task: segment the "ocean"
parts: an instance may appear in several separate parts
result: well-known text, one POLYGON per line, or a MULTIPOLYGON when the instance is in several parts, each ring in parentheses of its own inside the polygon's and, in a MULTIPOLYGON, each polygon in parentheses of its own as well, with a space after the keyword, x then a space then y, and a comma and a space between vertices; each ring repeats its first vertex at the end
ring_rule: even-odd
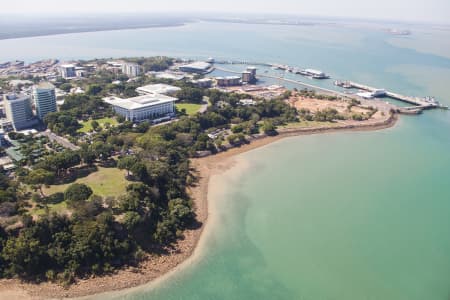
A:
MULTIPOLYGON (((212 180, 210 198, 215 217, 202 242, 202 249, 198 259, 161 282, 119 293, 96 296, 96 299, 284 299, 342 300, 380 299, 387 300, 449 300, 450 293, 450 111, 433 110, 418 116, 402 116, 395 127, 380 131, 335 133, 288 138, 239 156, 237 166, 212 180)), ((15 39, 0 41, 0 61, 16 59, 31 61, 47 58, 67 59, 163 55, 187 58, 206 58, 246 60, 287 64, 300 67, 321 69, 334 78, 318 84, 331 88, 333 79, 347 79, 409 95, 434 96, 445 105, 450 105, 450 50, 449 45, 450 31, 425 27, 410 36, 392 36, 383 31, 384 25, 367 27, 330 25, 304 26, 263 25, 197 22, 180 27, 126 30, 15 39)))

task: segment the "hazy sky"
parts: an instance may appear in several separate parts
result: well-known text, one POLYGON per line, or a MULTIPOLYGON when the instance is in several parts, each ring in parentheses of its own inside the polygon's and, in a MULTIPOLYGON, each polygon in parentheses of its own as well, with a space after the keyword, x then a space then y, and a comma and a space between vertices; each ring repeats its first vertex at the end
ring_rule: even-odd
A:
POLYGON ((9 0, 1 2, 1 13, 22 13, 31 14, 44 12, 55 13, 63 12, 68 13, 78 13, 83 12, 99 13, 122 12, 189 12, 225 12, 246 13, 250 12, 259 13, 285 13, 324 16, 344 16, 377 19, 410 20, 450 23, 450 0, 315 0, 227 0, 223 1, 201 0, 75 0, 68 1, 63 0, 9 0))

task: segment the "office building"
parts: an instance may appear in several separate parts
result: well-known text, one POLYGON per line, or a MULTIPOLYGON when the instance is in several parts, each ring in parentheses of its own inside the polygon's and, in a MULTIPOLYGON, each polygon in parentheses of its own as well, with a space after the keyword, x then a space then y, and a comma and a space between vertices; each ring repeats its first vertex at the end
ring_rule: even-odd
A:
POLYGON ((4 104, 4 108, 7 120, 11 123, 12 128, 16 131, 28 128, 37 124, 36 120, 33 115, 32 110, 31 101, 30 97, 22 94, 7 94, 3 96, 4 104))
POLYGON ((68 79, 76 77, 76 69, 74 65, 72 64, 64 64, 59 66, 60 75, 65 79, 68 79))
POLYGON ((126 118, 127 121, 138 122, 160 118, 165 116, 169 116, 173 115, 175 111, 174 104, 178 99, 173 97, 159 94, 148 94, 140 96, 126 99, 124 99, 117 97, 109 97, 102 99, 111 105, 116 113, 126 118))
POLYGON ((141 73, 141 68, 138 64, 134 63, 128 63, 124 62, 122 65, 122 73, 130 77, 136 77, 140 75, 141 73))
POLYGON ((37 85, 33 87, 32 95, 35 105, 36 112, 36 116, 41 120, 43 120, 45 116, 49 113, 57 111, 56 101, 55 88, 51 83, 46 82, 42 82, 37 85))

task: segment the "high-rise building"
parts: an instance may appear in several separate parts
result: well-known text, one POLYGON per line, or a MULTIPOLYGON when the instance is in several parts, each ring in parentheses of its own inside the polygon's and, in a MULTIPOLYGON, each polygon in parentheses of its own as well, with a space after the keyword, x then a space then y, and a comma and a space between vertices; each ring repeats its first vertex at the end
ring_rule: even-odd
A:
POLYGON ((122 65, 122 73, 123 73, 130 77, 136 77, 140 75, 141 73, 141 68, 138 64, 134 63, 128 63, 124 62, 122 65))
POLYGON ((71 78, 73 78, 77 76, 75 66, 72 64, 65 64, 59 66, 60 75, 64 78, 66 79, 71 78))
POLYGON ((28 128, 36 124, 36 120, 33 115, 32 110, 30 97, 22 94, 7 94, 3 96, 4 104, 4 108, 7 119, 11 123, 14 130, 20 130, 28 128))
POLYGON ((57 111, 56 102, 55 87, 50 83, 46 82, 42 82, 37 85, 33 87, 33 92, 32 94, 35 105, 37 117, 41 120, 49 113, 57 111))

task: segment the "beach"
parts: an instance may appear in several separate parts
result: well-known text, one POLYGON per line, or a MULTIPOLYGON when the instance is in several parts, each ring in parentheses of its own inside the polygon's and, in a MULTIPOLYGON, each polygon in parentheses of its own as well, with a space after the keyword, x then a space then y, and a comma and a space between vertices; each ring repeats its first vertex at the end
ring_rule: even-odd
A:
POLYGON ((201 239, 205 236, 204 232, 210 228, 209 224, 214 222, 215 210, 208 206, 208 196, 213 188, 217 190, 217 186, 210 186, 211 177, 222 174, 236 165, 236 156, 243 153, 262 147, 287 137, 346 131, 357 131, 380 130, 394 126, 399 117, 395 114, 382 120, 362 122, 358 125, 350 124, 344 124, 336 126, 327 126, 312 128, 292 128, 280 130, 279 134, 275 136, 267 136, 253 140, 248 144, 214 155, 201 158, 192 159, 191 166, 197 172, 198 180, 195 186, 191 187, 189 192, 194 204, 197 220, 202 225, 197 228, 184 231, 184 239, 177 242, 172 249, 168 249, 167 254, 159 256, 150 256, 146 259, 136 268, 125 268, 110 275, 79 280, 74 284, 66 288, 54 283, 48 283, 34 284, 21 282, 15 279, 5 280, 0 280, 0 300, 19 299, 53 299, 82 297, 109 292, 120 291, 145 285, 151 282, 158 282, 165 279, 185 266, 195 262, 202 252, 201 239))

